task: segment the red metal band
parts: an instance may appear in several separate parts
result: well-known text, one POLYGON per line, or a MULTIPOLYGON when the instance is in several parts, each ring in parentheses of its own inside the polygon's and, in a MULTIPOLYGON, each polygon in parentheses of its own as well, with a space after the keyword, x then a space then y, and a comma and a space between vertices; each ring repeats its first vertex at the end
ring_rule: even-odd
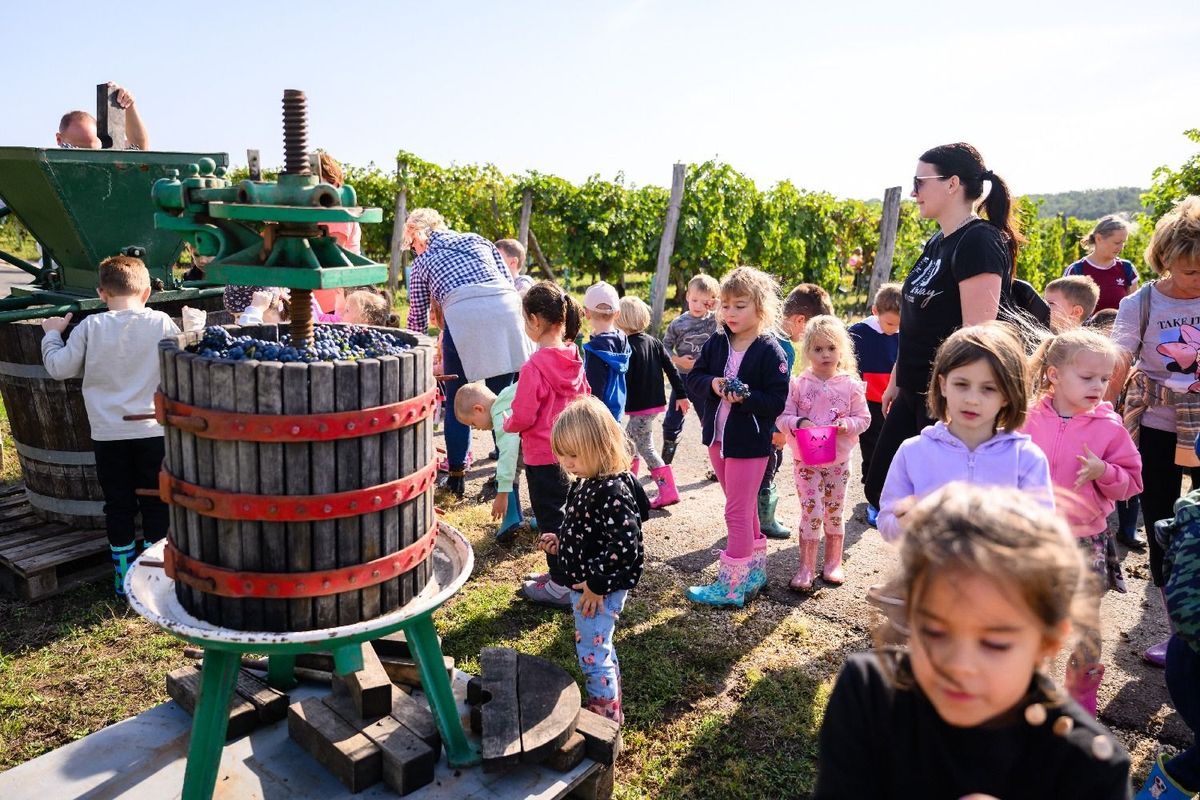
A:
POLYGON ((241 521, 288 522, 320 521, 375 512, 398 506, 431 488, 436 477, 436 465, 431 463, 409 475, 391 482, 366 488, 321 495, 265 495, 230 492, 208 488, 184 481, 168 473, 165 468, 160 472, 159 495, 164 502, 185 507, 204 516, 241 521))
POLYGON ((352 411, 309 414, 290 414, 284 415, 237 412, 198 407, 174 400, 158 392, 155 396, 155 417, 160 424, 173 426, 207 439, 259 442, 277 442, 327 441, 373 435, 400 429, 430 417, 437 405, 436 387, 420 395, 397 403, 352 411))
POLYGON ((367 588, 403 575, 428 558, 436 542, 438 524, 436 519, 428 532, 415 542, 397 552, 360 565, 324 571, 297 573, 275 573, 243 572, 214 566, 180 553, 169 540, 164 553, 164 570, 167 576, 207 594, 230 598, 253 598, 286 599, 321 597, 367 588))

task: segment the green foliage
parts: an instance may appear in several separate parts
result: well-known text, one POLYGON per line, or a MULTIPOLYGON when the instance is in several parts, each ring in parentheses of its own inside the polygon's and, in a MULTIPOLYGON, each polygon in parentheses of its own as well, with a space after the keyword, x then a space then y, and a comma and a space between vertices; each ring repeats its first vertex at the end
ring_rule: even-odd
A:
POLYGON ((699 165, 689 165, 686 173, 679 225, 671 266, 689 275, 704 272, 718 278, 731 269, 743 263, 749 239, 749 228, 758 194, 752 181, 728 165, 712 160, 699 165))
MULTIPOLYGON (((1164 165, 1154 170, 1152 187, 1141 198, 1152 220, 1156 221, 1170 210, 1173 205, 1186 196, 1200 194, 1200 152, 1197 152, 1175 171, 1164 165)), ((1189 129, 1183 133, 1192 142, 1200 145, 1200 129, 1189 129)))
POLYGON ((1047 218, 1065 214, 1069 217, 1076 217, 1092 220, 1114 213, 1123 213, 1132 217, 1146 210, 1142 200, 1143 189, 1132 187, 1118 187, 1116 188, 1082 190, 1040 195, 1026 195, 1027 199, 1035 203, 1040 203, 1037 213, 1040 218, 1047 218))

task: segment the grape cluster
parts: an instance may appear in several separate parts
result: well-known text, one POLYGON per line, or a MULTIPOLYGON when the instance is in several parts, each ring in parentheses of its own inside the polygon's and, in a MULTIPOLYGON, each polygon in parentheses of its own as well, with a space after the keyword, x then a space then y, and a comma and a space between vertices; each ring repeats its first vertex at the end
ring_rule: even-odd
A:
POLYGON ((200 341, 186 349, 205 358, 234 361, 245 360, 310 363, 320 361, 353 360, 400 354, 410 347, 398 337, 384 331, 355 325, 316 325, 313 346, 298 348, 290 344, 290 334, 281 331, 279 341, 267 341, 244 335, 236 337, 223 327, 213 326, 206 328, 200 341))
POLYGON ((723 384, 724 392, 730 394, 744 398, 750 394, 750 387, 738 378, 734 377, 725 380, 723 384))

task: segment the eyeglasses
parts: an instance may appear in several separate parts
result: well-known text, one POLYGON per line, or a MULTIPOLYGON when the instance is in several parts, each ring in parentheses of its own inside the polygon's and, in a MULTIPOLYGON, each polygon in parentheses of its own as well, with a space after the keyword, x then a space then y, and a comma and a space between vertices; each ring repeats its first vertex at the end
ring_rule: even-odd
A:
POLYGON ((933 175, 928 176, 913 176, 913 193, 920 193, 921 181, 932 179, 937 179, 941 180, 946 179, 951 176, 933 175))

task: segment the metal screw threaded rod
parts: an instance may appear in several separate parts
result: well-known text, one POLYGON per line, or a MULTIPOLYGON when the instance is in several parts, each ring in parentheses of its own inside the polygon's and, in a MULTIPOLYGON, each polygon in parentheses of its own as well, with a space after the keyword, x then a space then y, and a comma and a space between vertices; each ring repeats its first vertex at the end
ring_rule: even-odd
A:
POLYGON ((283 118, 285 174, 311 175, 308 157, 308 144, 307 103, 304 91, 289 89, 284 91, 283 102, 283 118))
POLYGON ((289 329, 292 345, 298 348, 310 346, 314 343, 314 322, 312 310, 312 291, 305 289, 291 289, 290 309, 291 317, 289 329))

